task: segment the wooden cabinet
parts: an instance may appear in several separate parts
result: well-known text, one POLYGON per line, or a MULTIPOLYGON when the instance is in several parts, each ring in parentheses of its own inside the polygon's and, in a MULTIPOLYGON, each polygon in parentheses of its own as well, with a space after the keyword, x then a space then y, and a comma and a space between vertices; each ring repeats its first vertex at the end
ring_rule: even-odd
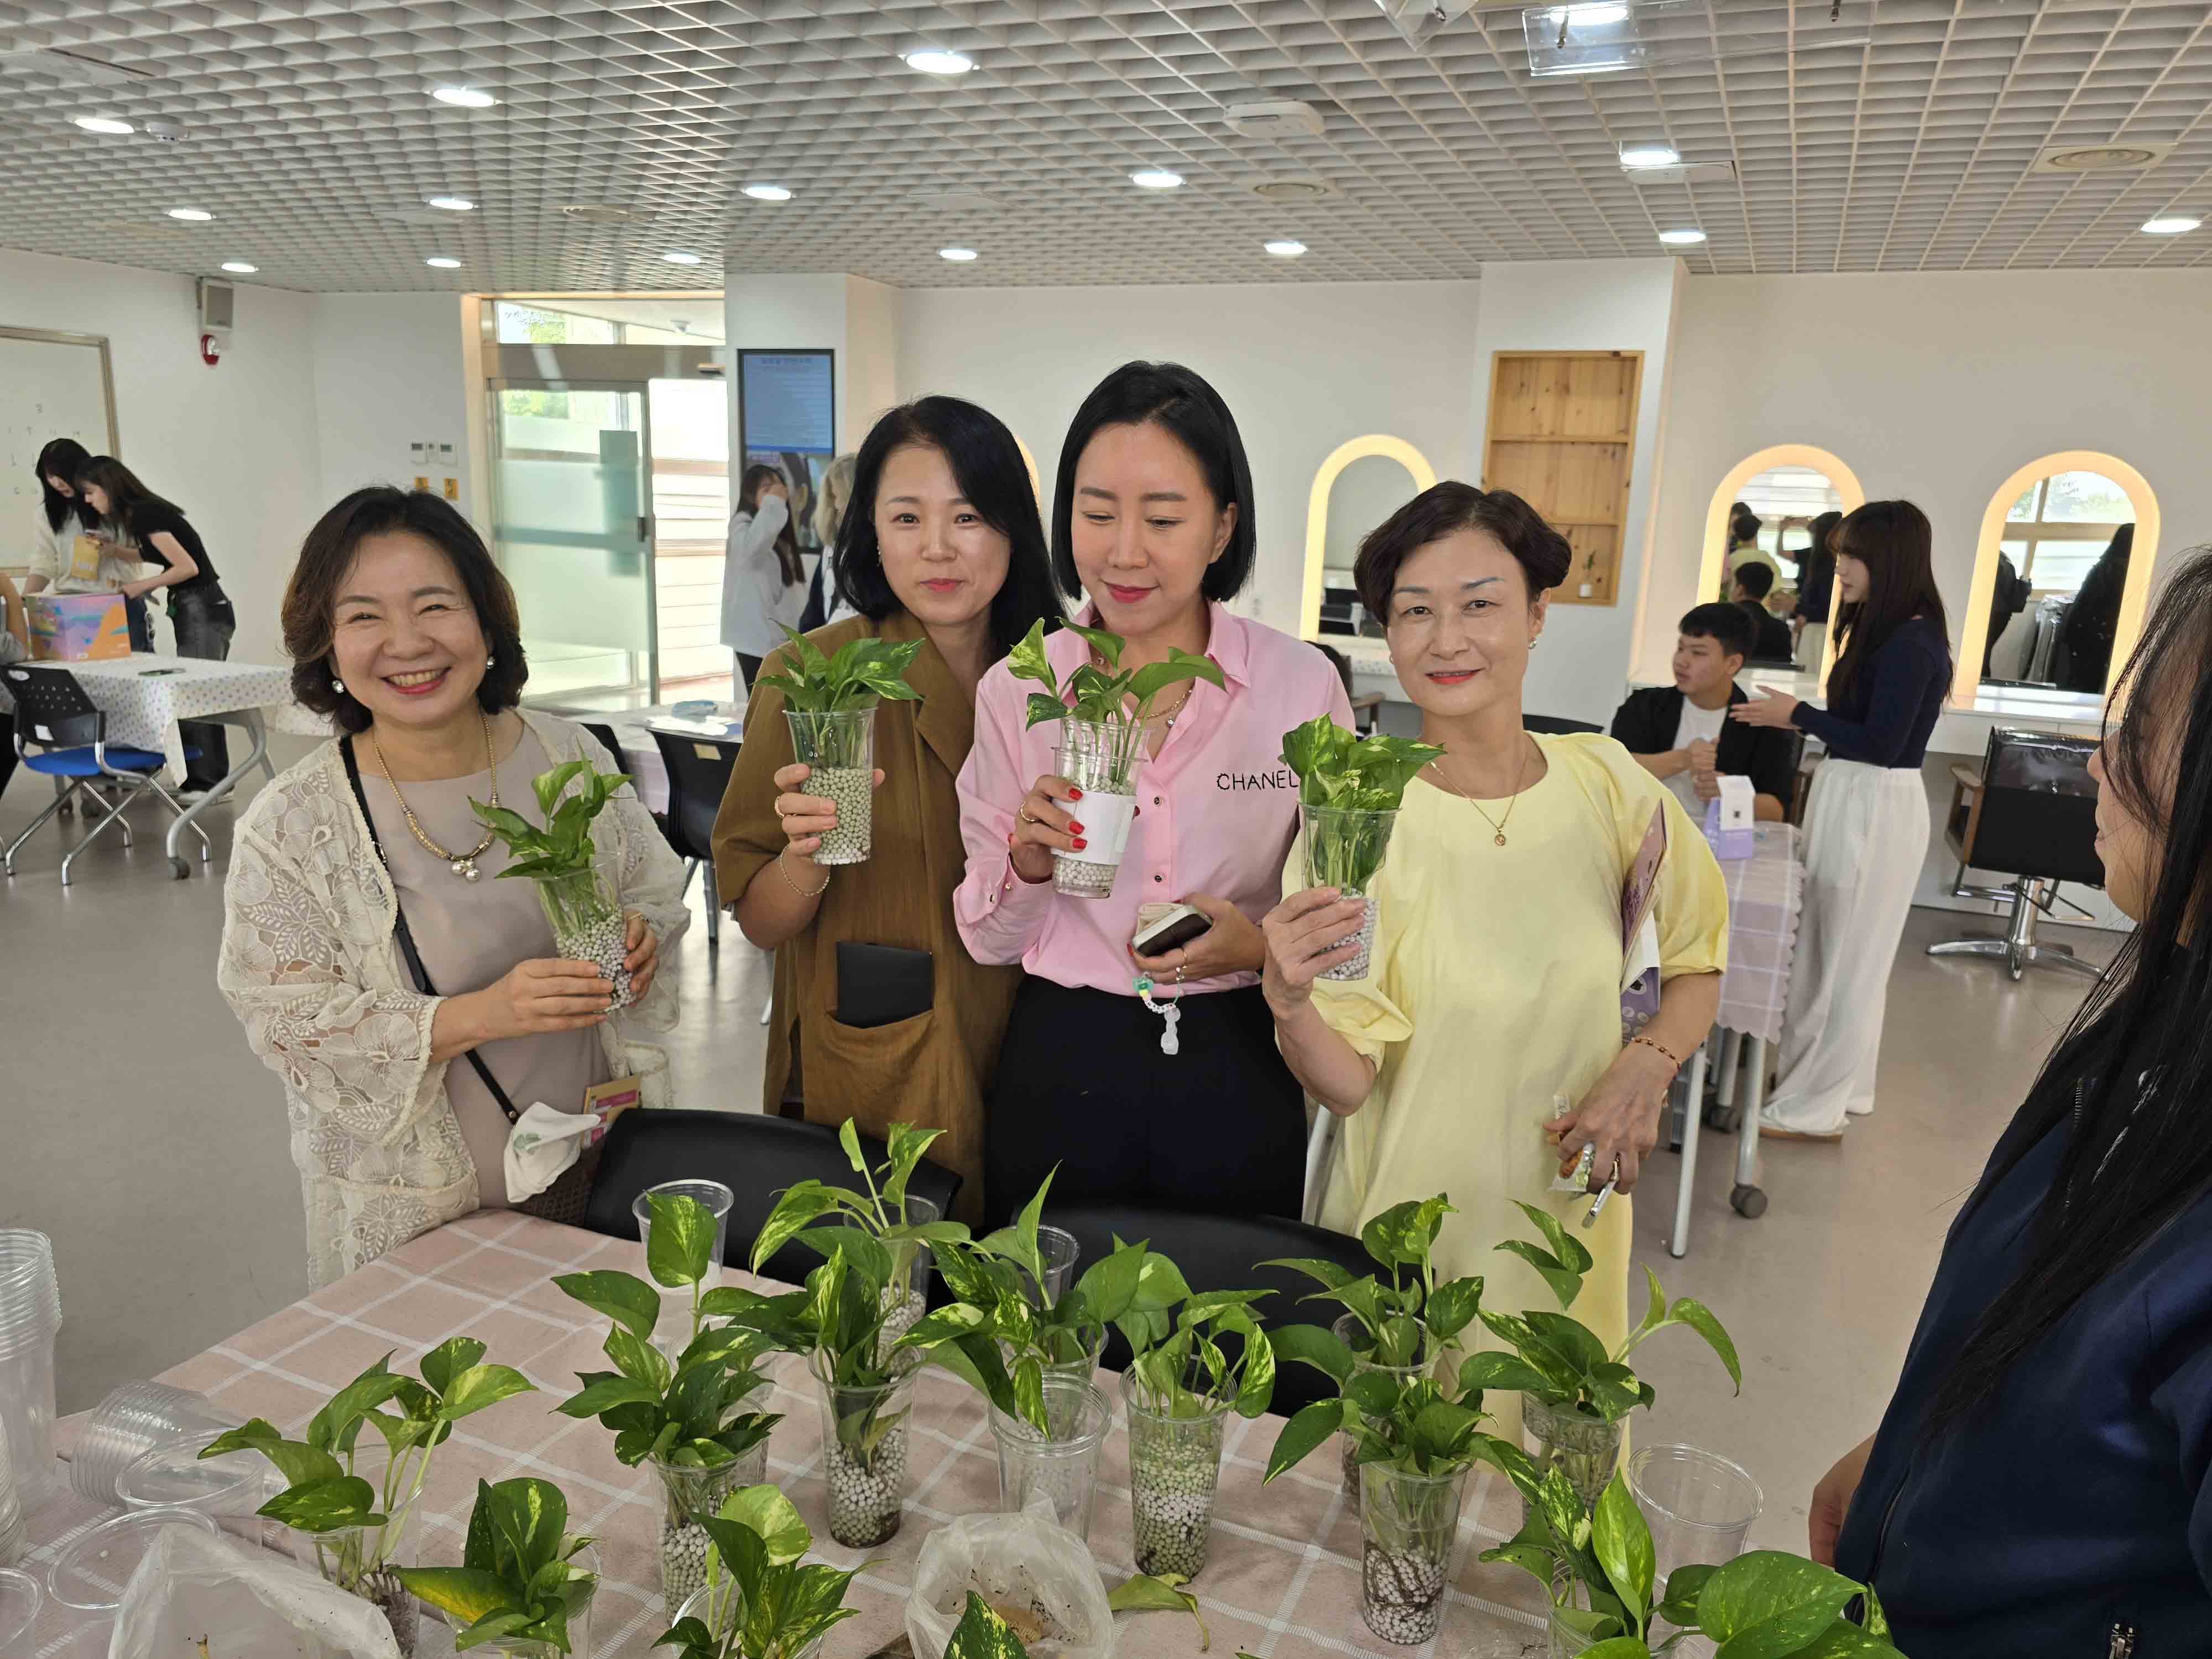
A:
POLYGON ((1510 490, 1528 501, 1570 541, 1575 560, 1565 581, 1553 595, 1554 603, 1612 605, 1616 599, 1640 382, 1643 353, 1637 351, 1497 352, 1494 356, 1481 487, 1510 490))

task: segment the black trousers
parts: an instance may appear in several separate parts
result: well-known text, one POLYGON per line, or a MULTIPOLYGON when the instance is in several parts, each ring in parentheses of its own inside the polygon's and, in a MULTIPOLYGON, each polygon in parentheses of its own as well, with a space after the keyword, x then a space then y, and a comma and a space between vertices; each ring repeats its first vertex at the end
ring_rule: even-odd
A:
POLYGON ((1302 1091, 1277 1050, 1273 1020, 1258 987, 1183 997, 1176 1056, 1161 1053, 1162 1020, 1137 999, 1026 976, 1018 993, 987 1103, 984 1206, 994 1225, 1011 1219, 1057 1164, 1047 1206, 1121 1204, 1225 1214, 1263 1214, 1297 1218, 1302 1207, 1306 1132, 1302 1091))
POLYGON ((734 653, 738 671, 737 678, 739 683, 737 689, 739 702, 747 697, 761 670, 764 660, 763 657, 738 652, 734 653))
MULTIPOLYGON (((218 586, 191 592, 171 591, 168 605, 178 656, 225 660, 236 629, 233 606, 218 586)), ((227 775, 229 767, 226 728, 217 722, 179 722, 180 737, 186 746, 199 750, 198 757, 188 763, 185 788, 204 791, 212 789, 227 775)))

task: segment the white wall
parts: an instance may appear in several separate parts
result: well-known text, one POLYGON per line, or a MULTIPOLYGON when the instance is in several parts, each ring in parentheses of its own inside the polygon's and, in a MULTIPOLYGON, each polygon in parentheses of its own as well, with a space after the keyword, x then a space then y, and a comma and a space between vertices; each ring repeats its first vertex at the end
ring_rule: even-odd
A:
MULTIPOLYGON (((477 301, 446 294, 333 294, 313 296, 313 380, 316 407, 321 506, 327 507, 363 484, 389 483, 407 489, 423 471, 412 464, 410 445, 417 441, 454 444, 460 510, 473 516, 474 503, 468 459, 475 435, 471 426, 462 343, 477 301)), ((439 491, 449 470, 434 465, 428 471, 430 489, 439 491)))
POLYGON ((270 661, 278 650, 277 605, 301 535, 321 506, 315 385, 307 371, 316 325, 314 297, 240 283, 236 295, 236 328, 218 366, 209 368, 199 358, 193 283, 190 277, 39 255, 0 251, 0 325, 104 335, 109 339, 116 397, 119 458, 191 517, 239 614, 234 656, 270 661))
POLYGON ((1454 475, 1468 449, 1465 368, 1474 345, 1477 285, 1469 283, 905 290, 900 295, 897 387, 902 398, 942 392, 975 400, 1002 418, 1036 456, 1049 518, 1049 495, 1066 424, 1084 397, 1111 368, 1133 358, 1179 360, 1208 378, 1236 414, 1252 469, 1260 555, 1255 581, 1239 606, 1274 627, 1296 631, 1302 590, 1308 491, 1319 465, 1345 439, 1376 432, 1396 434, 1422 450, 1443 477, 1454 475))
POLYGON ((1674 369, 1679 294, 1686 279, 1680 260, 1665 258, 1613 260, 1490 263, 1484 264, 1480 325, 1473 349, 1468 441, 1461 477, 1480 478, 1494 353, 1504 350, 1637 350, 1644 353, 1626 518, 1621 531, 1621 568, 1613 605, 1553 604, 1524 685, 1523 707, 1531 713, 1598 721, 1608 720, 1621 697, 1613 669, 1630 657, 1643 591, 1650 513, 1674 369))

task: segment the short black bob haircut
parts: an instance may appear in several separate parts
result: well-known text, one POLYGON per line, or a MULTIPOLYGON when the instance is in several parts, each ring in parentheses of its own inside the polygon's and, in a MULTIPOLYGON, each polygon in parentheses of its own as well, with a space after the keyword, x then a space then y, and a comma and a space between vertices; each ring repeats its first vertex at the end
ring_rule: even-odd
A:
POLYGON ((990 626, 994 653, 1004 656, 1041 619, 1051 629, 1061 619, 1030 475, 1014 435, 997 417, 972 403, 946 396, 929 396, 894 409, 878 419, 857 453, 851 489, 837 536, 836 580, 839 597, 871 621, 880 622, 902 608, 885 574, 873 514, 884 469, 893 451, 909 445, 927 446, 945 457, 963 495, 986 523, 1009 539, 1007 576, 990 605, 990 626))
POLYGON ((331 658, 337 597, 364 539, 384 533, 412 533, 436 545, 452 562, 480 625, 491 662, 477 690, 477 701, 486 714, 496 714, 518 705, 528 675, 514 592, 477 532, 453 506, 431 492, 372 485, 355 491, 326 512, 307 533, 283 599, 281 614, 284 645, 294 661, 292 678, 295 698, 305 708, 332 717, 344 732, 360 732, 373 724, 370 711, 350 694, 333 689, 337 675, 331 658))
POLYGON ((1208 600, 1227 600, 1243 590, 1255 568, 1257 544, 1252 484, 1246 453, 1235 419, 1215 388, 1195 372, 1178 363, 1132 361, 1112 371, 1088 395, 1073 419, 1063 445, 1056 475, 1051 540, 1053 574, 1060 592, 1072 605, 1084 591, 1073 556, 1071 532, 1075 475, 1081 455, 1102 428, 1155 422, 1176 438, 1194 458, 1218 508, 1235 505, 1237 520, 1221 555, 1207 567, 1200 591, 1208 600))
POLYGON ((1737 602, 1709 602, 1692 608, 1682 617, 1677 630, 1681 635, 1712 638, 1725 653, 1747 659, 1752 656, 1757 642, 1757 631, 1750 616, 1737 602))
POLYGON ((1390 600, 1402 562, 1423 547, 1464 530, 1485 531, 1499 542, 1522 568, 1528 601, 1564 581, 1571 565, 1571 550, 1565 537, 1548 525, 1531 505, 1509 490, 1485 491, 1458 481, 1444 481, 1420 493, 1364 538, 1355 561, 1354 579, 1362 604, 1370 615, 1388 622, 1391 617, 1390 600))

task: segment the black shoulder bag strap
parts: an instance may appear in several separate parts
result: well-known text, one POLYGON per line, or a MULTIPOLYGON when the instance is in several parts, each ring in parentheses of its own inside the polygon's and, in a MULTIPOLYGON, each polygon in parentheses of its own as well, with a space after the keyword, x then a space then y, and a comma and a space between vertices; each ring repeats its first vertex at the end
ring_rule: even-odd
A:
MULTIPOLYGON (((392 887, 395 914, 395 937, 416 989, 424 995, 439 996, 427 973, 399 901, 397 883, 393 880, 365 793, 352 739, 349 736, 342 739, 340 745, 347 776, 374 848, 392 887)), ((520 1113, 477 1050, 471 1048, 464 1055, 512 1126, 519 1121, 520 1113)))

